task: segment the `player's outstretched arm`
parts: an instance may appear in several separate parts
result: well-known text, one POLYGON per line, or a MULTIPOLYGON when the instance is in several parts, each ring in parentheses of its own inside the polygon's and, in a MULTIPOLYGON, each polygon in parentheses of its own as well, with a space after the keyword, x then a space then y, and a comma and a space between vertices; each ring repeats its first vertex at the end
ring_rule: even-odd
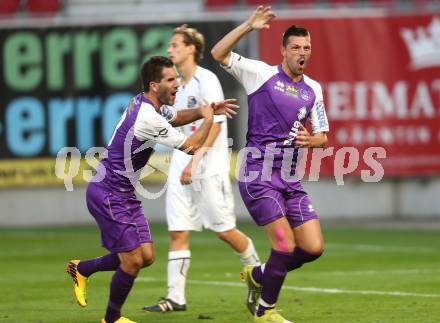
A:
MULTIPOLYGON (((203 104, 200 108, 196 109, 187 109, 190 110, 199 110, 199 112, 204 121, 199 129, 197 129, 188 139, 187 137, 186 141, 178 148, 188 154, 192 155, 197 152, 197 151, 203 144, 205 140, 208 135, 213 123, 214 109, 208 104, 203 104)), ((200 119, 198 118, 193 120, 200 119)))
POLYGON ((250 16, 247 20, 238 26, 226 35, 212 48, 211 53, 214 59, 218 62, 223 65, 228 65, 231 52, 237 43, 248 33, 255 29, 257 30, 266 29, 270 28, 269 23, 276 15, 274 11, 272 11, 270 6, 263 6, 259 5, 256 9, 250 16))
POLYGON ((231 118, 237 114, 235 110, 239 108, 239 106, 235 104, 236 99, 227 99, 222 101, 214 102, 210 104, 205 103, 201 107, 193 109, 187 109, 179 110, 175 119, 171 122, 170 122, 173 127, 175 127, 187 124, 197 120, 203 118, 202 109, 207 105, 211 108, 213 113, 216 115, 225 115, 229 118, 231 118))

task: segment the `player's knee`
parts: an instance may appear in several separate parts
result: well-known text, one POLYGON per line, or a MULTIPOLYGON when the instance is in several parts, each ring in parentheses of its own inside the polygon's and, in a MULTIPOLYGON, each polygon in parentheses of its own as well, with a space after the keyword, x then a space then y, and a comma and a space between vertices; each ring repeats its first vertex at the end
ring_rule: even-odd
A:
POLYGON ((143 266, 144 261, 143 260, 142 256, 138 255, 134 257, 132 257, 130 265, 135 270, 140 270, 143 266))
POLYGON ((229 231, 220 232, 216 232, 217 237, 221 240, 226 242, 230 240, 230 231, 231 233, 230 229, 229 231))
POLYGON ((151 255, 144 255, 143 260, 143 266, 141 267, 146 267, 150 266, 154 263, 155 259, 155 257, 152 253, 151 255))
POLYGON ((135 254, 128 257, 126 257, 122 259, 121 264, 121 268, 127 273, 131 275, 136 276, 143 265, 143 260, 142 255, 135 254))
POLYGON ((324 244, 321 242, 316 242, 316 243, 308 247, 307 250, 308 253, 316 256, 316 259, 320 257, 323 254, 324 250, 324 244))
POLYGON ((171 231, 170 233, 171 245, 177 247, 185 246, 189 244, 189 235, 190 235, 189 231, 171 231))

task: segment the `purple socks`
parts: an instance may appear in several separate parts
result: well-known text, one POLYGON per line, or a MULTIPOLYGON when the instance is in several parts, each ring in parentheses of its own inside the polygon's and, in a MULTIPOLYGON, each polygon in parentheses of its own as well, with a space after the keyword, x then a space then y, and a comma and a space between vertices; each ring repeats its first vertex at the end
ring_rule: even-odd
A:
POLYGON ((130 275, 126 273, 120 268, 118 268, 113 276, 110 287, 110 294, 107 308, 105 318, 106 323, 113 323, 121 317, 121 309, 133 285, 134 281, 136 277, 130 275))
POLYGON ((120 263, 119 256, 115 253, 111 253, 104 256, 84 261, 80 261, 77 267, 80 274, 86 277, 88 277, 94 273, 100 271, 114 271, 119 267, 120 263))
POLYGON ((296 246, 294 250, 291 258, 287 268, 288 271, 291 271, 300 267, 305 263, 311 262, 315 260, 321 256, 322 252, 318 254, 311 254, 297 246, 296 246))
MULTIPOLYGON (((321 256, 322 253, 318 254, 311 254, 296 246, 292 253, 280 251, 271 248, 271 253, 269 258, 265 265, 263 273, 261 266, 255 267, 252 272, 252 276, 255 281, 263 285, 261 293, 261 300, 265 302, 268 306, 276 303, 280 291, 285 278, 288 272, 300 267, 305 263, 313 261, 321 256)), ((272 308, 273 307, 267 307, 260 304, 257 311, 257 316, 262 316, 265 310, 272 308)))
MULTIPOLYGON (((261 299, 268 304, 275 304, 278 298, 278 296, 287 273, 287 268, 293 254, 289 252, 284 252, 273 249, 271 249, 271 253, 269 258, 265 266, 264 271, 261 282, 263 286, 261 293, 261 299)), ((262 316, 267 308, 271 308, 259 305, 257 312, 257 316, 262 316)))

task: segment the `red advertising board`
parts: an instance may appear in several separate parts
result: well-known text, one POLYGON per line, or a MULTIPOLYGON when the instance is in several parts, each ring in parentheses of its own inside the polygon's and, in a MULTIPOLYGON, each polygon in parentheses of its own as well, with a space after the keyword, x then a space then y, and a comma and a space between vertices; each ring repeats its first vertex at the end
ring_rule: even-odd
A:
MULTIPOLYGON (((260 32, 260 58, 271 64, 281 63, 280 45, 282 34, 286 28, 293 24, 305 27, 310 30, 312 39, 312 57, 306 74, 322 84, 326 109, 330 124, 329 145, 333 147, 335 152, 342 147, 355 147, 359 153, 360 165, 353 173, 358 173, 363 169, 370 169, 363 156, 365 150, 369 147, 383 147, 386 152, 386 159, 377 159, 382 164, 385 176, 419 175, 440 174, 440 16, 426 15, 415 16, 343 17, 286 20, 278 19, 272 22, 269 30, 260 32)), ((334 174, 334 155, 322 160, 321 174, 334 174)))

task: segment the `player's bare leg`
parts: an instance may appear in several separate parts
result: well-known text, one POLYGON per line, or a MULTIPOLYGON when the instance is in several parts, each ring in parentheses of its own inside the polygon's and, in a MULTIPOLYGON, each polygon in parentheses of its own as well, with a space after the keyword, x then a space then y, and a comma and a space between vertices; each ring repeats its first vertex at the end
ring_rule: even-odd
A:
POLYGON ((294 227, 295 244, 299 247, 308 252, 312 254, 321 254, 324 249, 324 240, 322 234, 320 223, 318 219, 312 219, 295 228, 294 227))
POLYGON ((260 260, 254 246, 252 240, 236 228, 226 231, 216 233, 219 238, 229 244, 234 250, 240 258, 243 265, 260 265, 260 260))
POLYGON ((294 229, 295 243, 296 245, 290 262, 288 267, 288 271, 294 270, 300 267, 304 264, 315 260, 321 256, 324 250, 324 241, 321 230, 320 223, 318 219, 312 219, 302 224, 294 229))

